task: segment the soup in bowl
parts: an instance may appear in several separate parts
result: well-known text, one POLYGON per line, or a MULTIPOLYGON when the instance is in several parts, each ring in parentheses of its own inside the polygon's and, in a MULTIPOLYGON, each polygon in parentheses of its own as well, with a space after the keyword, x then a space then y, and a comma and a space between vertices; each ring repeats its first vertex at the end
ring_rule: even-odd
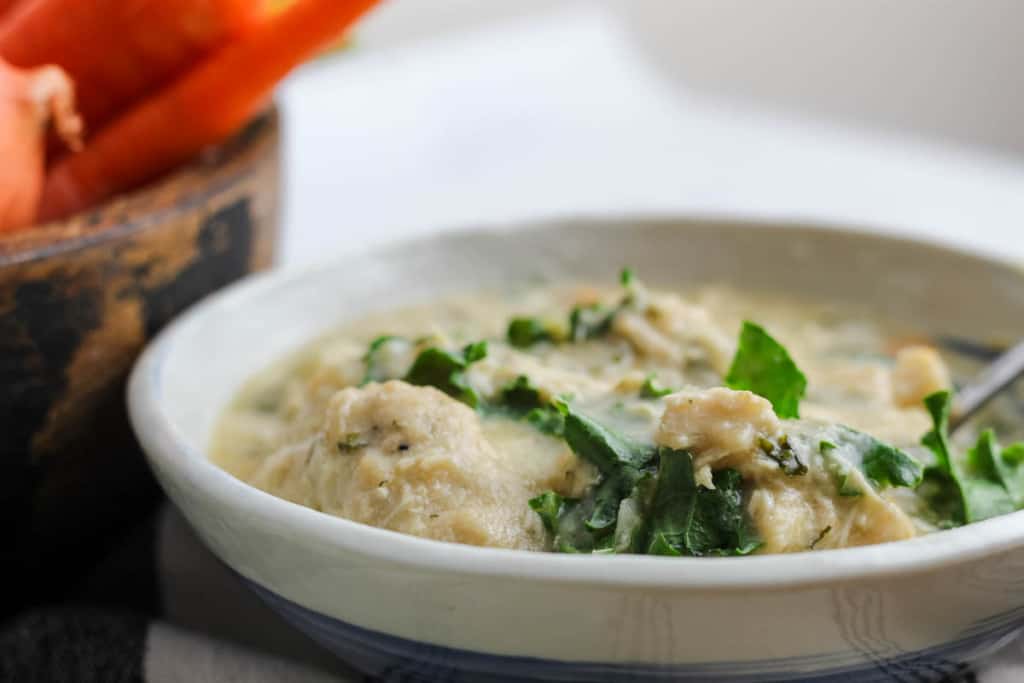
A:
POLYGON ((450 234, 303 271, 257 277, 196 307, 156 341, 135 370, 131 390, 132 416, 159 479, 212 550, 293 622, 368 672, 408 680, 618 679, 622 676, 708 680, 885 679, 901 671, 936 676, 1004 643, 1022 624, 1017 576, 1024 561, 1018 503, 1017 397, 1011 393, 952 437, 947 424, 955 382, 1024 331, 1024 278, 1011 266, 934 246, 853 232, 704 220, 643 219, 450 234))

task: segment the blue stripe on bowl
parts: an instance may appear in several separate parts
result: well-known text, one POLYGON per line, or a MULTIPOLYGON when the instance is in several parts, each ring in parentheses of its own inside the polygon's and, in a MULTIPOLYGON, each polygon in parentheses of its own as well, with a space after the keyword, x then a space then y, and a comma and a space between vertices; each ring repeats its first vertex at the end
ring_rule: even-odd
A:
POLYGON ((734 681, 738 683, 764 683, 770 681, 797 681, 807 683, 842 683, 853 681, 868 683, 897 682, 915 683, 938 680, 963 670, 965 664, 1002 647, 1024 630, 1024 610, 1015 610, 974 624, 959 638, 943 645, 886 658, 849 655, 861 661, 836 666, 837 655, 832 655, 766 660, 665 666, 646 663, 573 662, 523 657, 501 656, 422 643, 362 628, 307 609, 245 578, 244 582, 286 620, 353 666, 384 681, 398 683, 503 683, 532 680, 551 681, 734 681))

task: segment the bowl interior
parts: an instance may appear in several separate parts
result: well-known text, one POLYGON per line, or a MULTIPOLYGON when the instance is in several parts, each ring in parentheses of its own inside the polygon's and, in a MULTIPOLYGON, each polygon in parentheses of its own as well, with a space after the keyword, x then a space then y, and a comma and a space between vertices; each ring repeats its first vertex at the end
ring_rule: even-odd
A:
MULTIPOLYGON (((767 661, 801 671, 893 656, 846 640, 847 624, 884 621, 886 632, 905 653, 947 645, 980 624, 1018 625, 1024 541, 1024 512, 898 543, 815 553, 719 559, 634 556, 579 556, 457 546, 384 531, 294 505, 243 484, 204 459, 214 423, 241 384, 261 368, 353 316, 473 287, 496 287, 533 278, 608 280, 626 264, 655 286, 681 286, 714 281, 866 306, 934 333, 986 341, 1024 337, 1024 276, 1014 266, 930 245, 843 231, 710 219, 647 219, 570 221, 524 228, 450 233, 311 268, 258 275, 203 302, 164 331, 137 365, 131 388, 132 418, 162 484, 211 548, 235 571, 283 605, 304 607, 329 629, 350 625, 407 639, 417 658, 425 658, 424 643, 474 652, 577 661, 654 662, 752 662, 745 669, 764 673, 767 661)), ((352 642, 351 631, 338 631, 337 642, 352 642)))
MULTIPOLYGON (((217 294, 186 313, 160 335, 137 364, 130 387, 131 417, 157 475, 191 522, 203 531, 207 504, 245 520, 251 531, 271 534, 267 539, 297 538, 333 559, 355 556, 441 573, 639 587, 752 589, 818 584, 850 578, 911 573, 972 561, 1024 546, 1024 511, 899 543, 821 552, 707 560, 641 556, 587 557, 459 546, 406 536, 315 512, 249 487, 206 460, 213 425, 241 385, 260 369, 355 315, 429 299, 470 287, 497 287, 534 278, 606 280, 626 263, 657 287, 722 281, 743 288, 774 290, 867 307, 933 333, 985 340, 1024 337, 1024 276, 1015 266, 933 245, 841 230, 710 219, 644 218, 615 220, 579 220, 526 227, 489 229, 445 234, 314 267, 258 275, 217 294)), ((255 580, 256 566, 234 567, 255 580)), ((293 596, 312 589, 296 584, 293 596)))
POLYGON ((194 447, 204 451, 220 411, 247 378, 276 359, 352 317, 469 288, 498 287, 535 278, 609 280, 626 264, 655 286, 682 286, 709 282, 730 283, 742 288, 795 293, 801 296, 863 306, 930 332, 987 342, 1024 338, 1024 273, 1013 266, 935 246, 862 233, 717 220, 645 219, 612 221, 578 221, 527 228, 452 233, 306 269, 264 275, 209 300, 176 326, 174 344, 163 349, 161 390, 168 417, 194 447))

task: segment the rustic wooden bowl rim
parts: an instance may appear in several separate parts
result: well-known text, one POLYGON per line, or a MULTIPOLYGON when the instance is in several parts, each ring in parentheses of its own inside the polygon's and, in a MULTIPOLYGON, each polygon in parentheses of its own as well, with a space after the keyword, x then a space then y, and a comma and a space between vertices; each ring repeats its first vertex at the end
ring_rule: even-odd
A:
POLYGON ((13 265, 44 260, 53 256, 116 241, 160 223, 172 214, 191 211, 236 182, 238 178, 267 155, 275 152, 281 117, 276 106, 271 106, 226 143, 205 151, 195 160, 136 190, 118 196, 98 206, 64 220, 52 222, 10 235, 0 235, 0 269, 13 265))

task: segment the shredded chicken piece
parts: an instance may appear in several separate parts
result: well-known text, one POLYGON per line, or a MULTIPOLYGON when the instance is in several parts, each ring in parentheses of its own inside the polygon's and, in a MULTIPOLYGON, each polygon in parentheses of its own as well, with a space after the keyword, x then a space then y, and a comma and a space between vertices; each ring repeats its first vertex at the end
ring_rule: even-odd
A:
POLYGON ((724 375, 728 368, 733 349, 732 342, 717 325, 704 308, 690 304, 675 296, 663 296, 649 295, 646 305, 641 312, 627 309, 618 312, 612 324, 613 331, 634 346, 639 353, 669 365, 684 365, 695 360, 703 360, 718 373, 724 375))
POLYGON ((781 433, 781 425, 769 401, 748 391, 736 391, 720 387, 704 390, 678 392, 665 398, 666 405, 656 438, 657 443, 676 449, 692 450, 697 458, 697 466, 714 462, 720 458, 734 454, 756 452, 760 440, 777 438, 781 433))

